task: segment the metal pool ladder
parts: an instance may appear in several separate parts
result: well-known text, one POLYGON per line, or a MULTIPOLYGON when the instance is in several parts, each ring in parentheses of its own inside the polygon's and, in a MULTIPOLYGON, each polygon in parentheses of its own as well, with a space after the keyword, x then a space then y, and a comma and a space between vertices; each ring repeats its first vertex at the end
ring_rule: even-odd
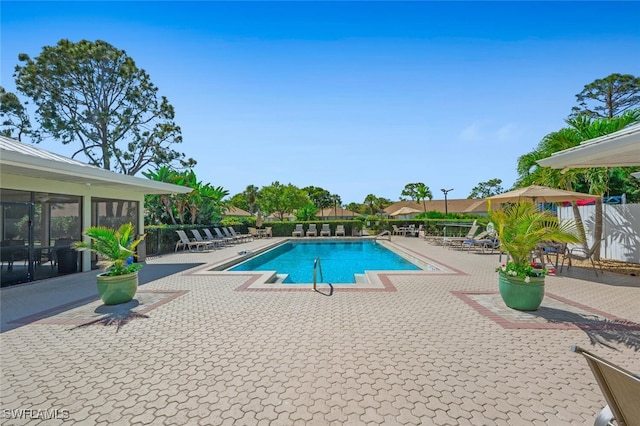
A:
POLYGON ((317 273, 318 268, 320 272, 320 278, 321 282, 324 281, 323 276, 321 264, 320 257, 316 257, 314 261, 313 272, 313 288, 314 292, 316 289, 316 285, 317 279, 316 281, 317 273))

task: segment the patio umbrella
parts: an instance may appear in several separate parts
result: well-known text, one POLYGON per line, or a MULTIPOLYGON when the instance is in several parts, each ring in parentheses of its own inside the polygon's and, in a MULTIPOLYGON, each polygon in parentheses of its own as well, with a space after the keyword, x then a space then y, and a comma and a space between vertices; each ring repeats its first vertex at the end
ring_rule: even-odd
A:
POLYGON ((408 206, 405 206, 394 212, 389 215, 391 216, 395 216, 408 215, 413 214, 422 213, 422 211, 408 206))
POLYGON ((532 185, 524 188, 520 188, 507 192, 489 197, 488 200, 489 200, 501 203, 512 202, 517 202, 523 200, 530 200, 534 203, 542 202, 551 203, 569 201, 573 201, 589 199, 593 199, 594 195, 576 192, 535 185, 532 185))
POLYGON ((261 212, 258 212, 256 219, 256 226, 257 228, 261 228, 263 224, 263 218, 261 212))

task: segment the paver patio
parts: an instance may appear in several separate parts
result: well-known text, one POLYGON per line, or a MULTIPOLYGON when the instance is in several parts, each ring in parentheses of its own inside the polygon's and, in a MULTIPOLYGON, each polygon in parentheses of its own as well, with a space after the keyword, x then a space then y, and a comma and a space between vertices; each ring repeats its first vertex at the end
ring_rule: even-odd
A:
POLYGON ((387 273, 381 279, 382 289, 347 290, 337 285, 330 297, 327 285, 318 285, 323 295, 307 288, 297 291, 252 287, 259 279, 249 273, 207 272, 210 266, 236 257, 238 250, 257 250, 278 239, 264 239, 210 252, 168 254, 147 259, 137 300, 129 307, 140 316, 120 323, 120 328, 102 323, 77 327, 110 312, 96 299, 95 271, 2 289, 1 392, 2 424, 35 424, 51 413, 61 417, 45 424, 195 424, 283 425, 298 424, 544 425, 591 424, 605 402, 584 358, 568 350, 575 343, 634 372, 640 372, 640 278, 609 273, 596 278, 592 270, 575 267, 561 275, 548 277, 544 303, 537 313, 519 313, 503 307, 497 293, 498 254, 476 254, 434 246, 416 238, 394 237, 392 243, 449 267, 447 273, 387 273))

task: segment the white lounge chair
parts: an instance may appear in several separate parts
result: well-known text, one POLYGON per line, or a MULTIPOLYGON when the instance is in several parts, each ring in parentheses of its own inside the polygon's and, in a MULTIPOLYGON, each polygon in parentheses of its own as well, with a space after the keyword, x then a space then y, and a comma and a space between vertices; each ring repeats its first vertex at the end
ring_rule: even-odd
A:
POLYGON ((295 229, 292 233, 292 237, 303 237, 304 233, 303 226, 302 224, 297 224, 295 225, 295 229))
POLYGON ((218 244, 219 246, 219 242, 214 239, 207 238, 207 239, 203 238, 197 229, 192 229, 191 231, 194 236, 196 241, 199 242, 204 243, 206 244, 206 248, 214 247, 215 248, 218 244))
POLYGON ((201 248, 205 248, 207 245, 206 243, 197 241, 191 241, 186 234, 184 230, 176 230, 176 232, 179 236, 179 240, 176 243, 174 251, 176 253, 179 248, 188 249, 191 251, 195 248, 197 250, 201 248))
POLYGON ((336 227, 335 236, 346 236, 344 225, 337 225, 336 227))
POLYGON ((330 225, 328 224, 323 224, 320 232, 320 236, 326 236, 330 237, 331 235, 330 225))
POLYGON ((306 235, 307 237, 314 236, 312 237, 317 237, 317 229, 316 224, 312 223, 311 225, 310 223, 308 230, 306 231, 306 235))

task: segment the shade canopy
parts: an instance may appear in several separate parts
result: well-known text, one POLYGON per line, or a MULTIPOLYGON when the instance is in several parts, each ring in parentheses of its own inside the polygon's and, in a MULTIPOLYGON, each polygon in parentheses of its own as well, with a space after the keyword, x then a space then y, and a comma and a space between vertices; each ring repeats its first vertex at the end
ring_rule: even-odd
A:
POLYGON ((602 167, 617 167, 640 166, 640 123, 607 135, 586 141, 575 147, 557 152, 546 158, 536 161, 542 166, 558 169, 602 167))
POLYGON ((593 199, 594 195, 557 189, 543 186, 531 185, 531 186, 520 188, 507 192, 489 197, 488 200, 494 201, 502 203, 507 202, 516 202, 524 200, 525 201, 529 200, 533 202, 557 202, 574 201, 588 199, 593 199))
POLYGON ((413 214, 422 213, 422 211, 408 206, 405 206, 396 211, 392 213, 390 213, 390 216, 395 216, 408 215, 413 214))

